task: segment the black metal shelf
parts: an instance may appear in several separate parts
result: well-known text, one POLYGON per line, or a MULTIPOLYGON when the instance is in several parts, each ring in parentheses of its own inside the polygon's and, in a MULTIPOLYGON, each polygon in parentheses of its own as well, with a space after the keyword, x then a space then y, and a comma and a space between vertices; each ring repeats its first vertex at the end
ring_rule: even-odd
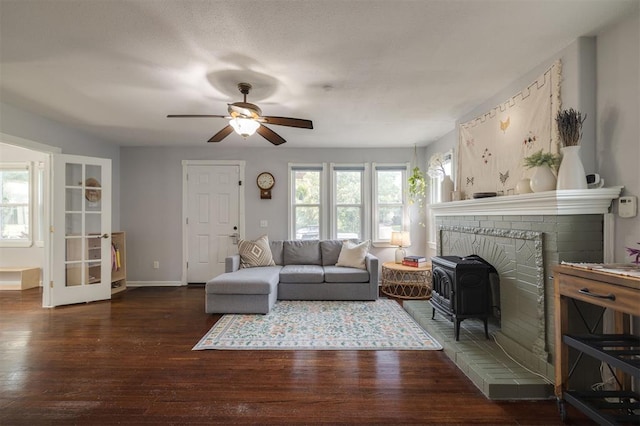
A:
POLYGON ((595 334, 591 335, 564 335, 563 338, 564 343, 588 355, 605 362, 611 366, 619 369, 629 374, 640 378, 640 337, 626 334, 595 334))
POLYGON ((640 408, 640 395, 630 391, 566 391, 563 395, 566 401, 570 403, 592 419, 602 425, 611 425, 630 424, 635 425, 640 424, 640 414, 636 414, 640 408))

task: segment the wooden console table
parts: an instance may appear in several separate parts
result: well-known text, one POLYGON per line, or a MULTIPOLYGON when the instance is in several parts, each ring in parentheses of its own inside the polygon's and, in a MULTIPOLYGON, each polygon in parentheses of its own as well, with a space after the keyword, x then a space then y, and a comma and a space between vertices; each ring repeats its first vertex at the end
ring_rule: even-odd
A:
POLYGON ((382 266, 382 274, 381 291, 385 294, 392 297, 406 299, 429 299, 431 296, 431 264, 424 267, 413 267, 393 262, 385 262, 382 266))
POLYGON ((632 410, 640 408, 639 395, 629 390, 629 375, 640 378, 640 362, 638 362, 640 338, 629 334, 629 315, 640 316, 640 278, 594 269, 565 265, 559 265, 554 268, 555 333, 555 394, 562 419, 566 419, 565 401, 569 402, 600 424, 616 424, 624 422, 640 422, 639 416, 632 414, 632 410), (578 360, 584 353, 606 363, 614 370, 619 389, 614 391, 577 391, 569 389, 568 382, 571 374, 569 369, 568 356, 569 346, 576 349, 580 352, 578 360), (614 326, 614 334, 594 334, 595 326, 585 324, 589 330, 588 334, 580 335, 568 334, 568 303, 578 300, 588 303, 613 310, 615 315, 614 326))

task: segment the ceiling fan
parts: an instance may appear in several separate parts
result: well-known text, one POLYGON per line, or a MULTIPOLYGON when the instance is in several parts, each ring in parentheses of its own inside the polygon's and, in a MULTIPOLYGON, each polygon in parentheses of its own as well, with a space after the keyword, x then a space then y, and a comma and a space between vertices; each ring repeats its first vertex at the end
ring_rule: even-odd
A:
POLYGON ((228 116, 218 115, 167 115, 168 118, 226 118, 231 122, 217 133, 210 138, 207 142, 220 142, 226 137, 234 131, 245 138, 252 135, 256 132, 275 145, 279 145, 287 141, 275 132, 263 124, 269 124, 300 128, 313 129, 313 124, 311 120, 285 117, 266 116, 262 116, 262 111, 257 105, 247 102, 247 96, 252 86, 248 83, 238 83, 238 89, 244 96, 243 102, 237 102, 228 104, 228 116))

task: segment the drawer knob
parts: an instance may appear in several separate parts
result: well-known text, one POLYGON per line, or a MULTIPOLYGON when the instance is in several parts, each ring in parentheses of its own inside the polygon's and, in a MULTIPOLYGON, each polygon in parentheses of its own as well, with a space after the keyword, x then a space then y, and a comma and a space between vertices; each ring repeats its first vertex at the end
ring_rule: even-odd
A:
POLYGON ((604 294, 591 293, 589 289, 587 288, 583 288, 579 290, 579 293, 582 294, 592 297, 602 299, 607 299, 613 301, 616 299, 615 295, 610 293, 611 294, 602 295, 604 294))

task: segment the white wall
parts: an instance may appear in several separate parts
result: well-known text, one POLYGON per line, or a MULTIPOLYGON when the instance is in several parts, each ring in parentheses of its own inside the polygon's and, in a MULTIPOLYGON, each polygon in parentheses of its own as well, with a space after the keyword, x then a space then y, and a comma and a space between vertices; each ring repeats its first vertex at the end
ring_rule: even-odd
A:
MULTIPOLYGON (((353 163, 376 162, 397 163, 412 162, 414 154, 413 148, 395 149, 300 149, 281 147, 250 148, 222 148, 204 144, 202 147, 176 148, 123 147, 121 151, 121 217, 122 229, 127 232, 127 272, 129 281, 180 281, 182 268, 182 160, 242 160, 246 162, 245 177, 245 204, 246 214, 245 237, 253 239, 267 232, 270 239, 287 239, 287 201, 288 163, 315 163, 324 162, 353 163), (261 200, 254 180, 261 171, 270 171, 277 180, 270 200, 261 200), (260 220, 267 220, 269 225, 267 229, 258 227, 260 220), (154 260, 160 261, 160 269, 154 270, 152 266, 154 260)), ((425 254, 424 229, 416 219, 411 222, 412 246, 406 251, 416 254, 425 254)), ((371 250, 384 261, 393 259, 395 248, 375 249, 371 250)), ((422 165, 424 160, 419 151, 419 160, 422 165)))
MULTIPOLYGON (((619 24, 602 32, 597 38, 597 73, 598 77, 597 100, 597 170, 604 179, 606 184, 625 185, 623 195, 640 196, 640 17, 639 6, 636 11, 619 24)), ((616 216, 615 225, 615 261, 628 263, 631 259, 625 251, 625 247, 640 248, 640 217, 622 218, 616 216)), ((617 212, 617 204, 614 203, 614 212, 617 212)))

